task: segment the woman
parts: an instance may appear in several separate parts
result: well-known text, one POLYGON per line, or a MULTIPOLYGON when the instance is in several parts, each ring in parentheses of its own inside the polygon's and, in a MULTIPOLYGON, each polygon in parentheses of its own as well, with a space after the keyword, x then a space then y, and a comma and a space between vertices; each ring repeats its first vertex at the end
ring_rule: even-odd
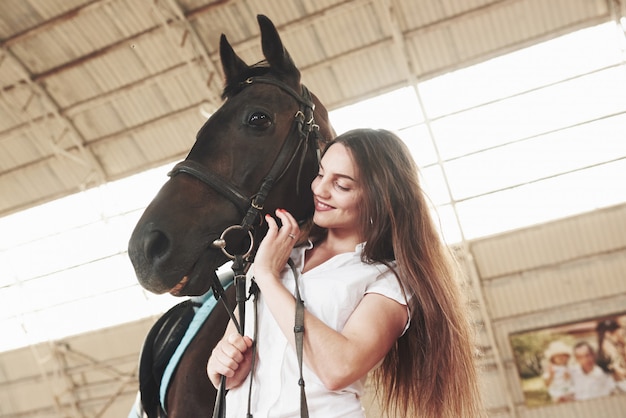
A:
POLYGON ((598 364, 602 367, 604 371, 612 375, 618 387, 622 392, 626 392, 626 337, 624 329, 623 330, 615 319, 608 319, 598 323, 596 329, 598 337, 598 364))
MULTIPOLYGON (((294 340, 295 282, 291 269, 285 265, 290 256, 295 266, 300 293, 304 302, 304 378, 309 411, 313 417, 364 417, 360 402, 365 378, 371 369, 374 386, 386 411, 404 417, 474 417, 482 415, 478 391, 471 326, 446 248, 440 241, 418 181, 417 168, 405 144, 391 132, 380 130, 354 130, 337 137, 326 149, 321 160, 319 173, 311 185, 315 203, 314 223, 317 228, 304 245, 292 248, 301 238, 297 222, 288 212, 276 211, 282 227, 271 217, 266 217, 269 229, 257 253, 252 271, 260 292, 257 347, 258 361, 254 368, 250 402, 254 417, 277 416, 300 416, 297 359, 294 340)), ((221 375, 227 376, 227 415, 239 417, 245 416, 253 351, 252 330, 241 338, 230 323, 223 339, 214 350, 206 366, 209 377, 217 387, 221 375)))

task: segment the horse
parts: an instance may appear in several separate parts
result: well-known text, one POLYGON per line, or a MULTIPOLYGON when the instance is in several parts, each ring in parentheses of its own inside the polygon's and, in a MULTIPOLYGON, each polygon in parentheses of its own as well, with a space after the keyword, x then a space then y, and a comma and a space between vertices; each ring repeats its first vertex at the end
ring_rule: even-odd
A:
POLYGON ((301 74, 286 49, 273 23, 266 16, 257 15, 264 60, 250 66, 237 56, 224 34, 220 38, 219 52, 225 81, 222 104, 198 131, 195 142, 185 160, 175 165, 166 182, 145 210, 130 236, 128 252, 140 285, 152 293, 190 297, 159 318, 147 336, 142 349, 139 372, 141 409, 149 417, 168 417, 211 416, 217 394, 206 375, 206 363, 211 352, 223 334, 231 314, 220 306, 212 309, 219 297, 233 310, 236 286, 227 287, 233 276, 219 279, 216 270, 229 262, 249 264, 260 241, 268 230, 263 217, 279 208, 289 210, 304 228, 312 224, 313 200, 310 185, 318 169, 320 151, 335 134, 323 105, 301 82, 301 74), (163 384, 163 374, 170 369, 169 384, 163 384), (173 355, 181 357, 173 367, 168 362, 173 355), (198 321, 196 329, 189 338, 189 325, 198 321), (187 346, 181 350, 178 341, 187 339, 187 346), (198 313, 204 309, 206 318, 198 319, 198 313))

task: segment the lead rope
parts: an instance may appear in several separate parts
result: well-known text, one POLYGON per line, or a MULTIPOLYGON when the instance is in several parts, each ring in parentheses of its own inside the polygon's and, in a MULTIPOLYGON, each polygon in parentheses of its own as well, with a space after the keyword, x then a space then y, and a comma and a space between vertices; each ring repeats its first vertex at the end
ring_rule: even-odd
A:
MULTIPOLYGON (((245 317, 245 304, 246 300, 245 293, 245 282, 246 272, 250 264, 246 261, 242 255, 235 255, 232 267, 234 274, 234 284, 236 288, 236 300, 240 318, 238 323, 233 311, 229 309, 223 288, 219 280, 215 278, 213 286, 215 290, 213 294, 222 301, 231 319, 235 325, 240 335, 244 335, 245 317)), ((224 418, 226 415, 226 377, 222 375, 220 379, 220 384, 217 395, 212 418, 224 418)))
POLYGON ((250 291, 250 296, 254 298, 253 301, 254 323, 253 334, 252 356, 249 386, 248 397, 247 414, 247 418, 253 418, 251 411, 252 387, 254 376, 255 369, 256 365, 257 347, 258 325, 258 298, 259 290, 258 286, 252 277, 250 291))
POLYGON ((303 353, 304 323, 304 302, 301 297, 298 283, 299 275, 292 260, 289 258, 288 263, 294 275, 295 287, 295 294, 296 302, 294 331, 296 347, 296 351, 298 362, 300 376, 299 377, 298 384, 300 387, 300 402, 301 418, 308 418, 309 416, 305 390, 305 383, 303 377, 303 353))
MULTIPOLYGON (((295 283, 296 303, 294 330, 299 370, 300 374, 298 382, 300 388, 301 400, 300 404, 301 414, 301 418, 309 418, 302 367, 303 359, 304 310, 304 302, 300 296, 298 280, 299 276, 291 258, 288 262, 294 276, 295 283)), ((258 331, 258 299, 259 289, 253 277, 249 296, 253 297, 254 317, 253 354, 250 374, 248 398, 247 413, 246 418, 253 418, 251 411, 252 387, 256 363, 257 344, 256 346, 258 331)))
MULTIPOLYGON (((300 405, 301 413, 301 418, 309 418, 302 367, 303 359, 304 310, 304 302, 300 296, 298 280, 299 275, 292 260, 289 258, 288 263, 294 276, 295 283, 296 303, 294 333, 295 333, 296 349, 300 374, 298 383, 300 387, 301 399, 300 405)), ((251 411, 252 388, 256 363, 258 327, 258 299, 259 289, 253 277, 252 278, 249 297, 253 297, 254 319, 252 355, 252 359, 250 375, 246 418, 253 418, 251 411)), ((218 396, 219 402, 224 402, 221 412, 225 413, 225 399, 218 396)))

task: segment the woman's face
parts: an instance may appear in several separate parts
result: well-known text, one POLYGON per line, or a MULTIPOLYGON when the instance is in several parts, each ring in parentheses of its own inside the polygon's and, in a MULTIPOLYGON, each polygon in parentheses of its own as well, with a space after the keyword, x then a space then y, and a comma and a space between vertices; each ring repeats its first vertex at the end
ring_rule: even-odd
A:
POLYGON ((358 233, 360 208, 362 200, 362 190, 359 180, 359 172, 353 161, 350 151, 342 144, 334 144, 326 152, 320 163, 319 171, 311 186, 314 196, 315 207, 314 222, 320 227, 337 230, 342 230, 349 233, 358 233))

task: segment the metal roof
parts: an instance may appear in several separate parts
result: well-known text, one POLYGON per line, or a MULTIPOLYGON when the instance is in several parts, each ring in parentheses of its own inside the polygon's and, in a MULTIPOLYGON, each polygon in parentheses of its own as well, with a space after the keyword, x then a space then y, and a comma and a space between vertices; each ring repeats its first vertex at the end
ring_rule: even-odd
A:
POLYGON ((220 33, 225 33, 240 56, 250 64, 261 59, 259 33, 255 17, 259 12, 272 18, 297 65, 302 69, 304 83, 332 109, 511 51, 573 30, 611 19, 611 0, 475 0, 467 1, 435 0, 322 0, 209 1, 203 0, 5 0, 0 3, 0 197, 1 216, 185 157, 204 119, 201 110, 210 111, 220 104, 222 78, 217 47, 220 33))

